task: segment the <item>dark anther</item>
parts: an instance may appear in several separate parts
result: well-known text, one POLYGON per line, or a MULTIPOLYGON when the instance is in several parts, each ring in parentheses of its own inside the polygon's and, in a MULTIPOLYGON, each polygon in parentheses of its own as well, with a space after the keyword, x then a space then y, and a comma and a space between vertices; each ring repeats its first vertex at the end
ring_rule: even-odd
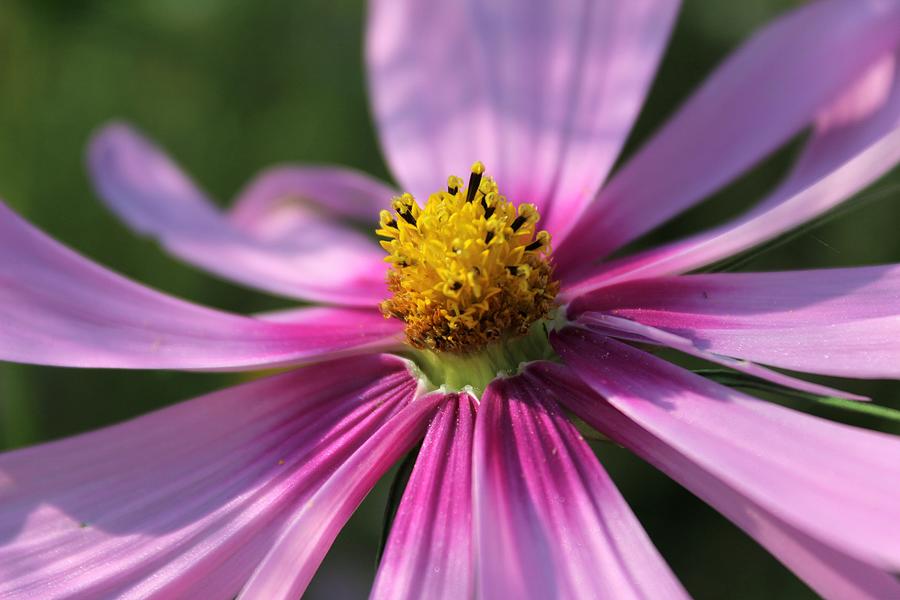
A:
POLYGON ((448 193, 452 195, 456 195, 458 192, 458 187, 454 187, 448 186, 448 193))
POLYGON ((515 264, 510 266, 506 266, 506 268, 510 273, 510 274, 514 276, 518 274, 518 268, 515 264))
POLYGON ((457 281, 450 286, 453 291, 457 291, 461 289, 463 285, 461 282, 457 281))
POLYGON ((486 234, 485 239, 485 244, 489 244, 491 240, 492 240, 494 236, 494 232, 490 231, 489 230, 486 234))
POLYGON ((483 196, 481 201, 484 211, 484 217, 486 220, 490 218, 495 211, 495 207, 488 206, 486 200, 486 196, 483 196))
POLYGON ((535 240, 535 241, 525 247, 525 251, 532 251, 537 249, 541 247, 542 245, 541 241, 539 240, 535 240))
POLYGON ((518 215, 511 225, 511 227, 514 232, 518 230, 527 220, 525 216, 518 215))
POLYGON ((469 179, 467 191, 466 202, 472 202, 480 185, 483 175, 484 174, 472 172, 469 179))
POLYGON ((411 225, 415 226, 416 224, 416 220, 411 213, 412 212, 400 212, 399 214, 405 221, 411 225))
POLYGON ((394 228, 396 229, 398 228, 397 225, 396 221, 393 219, 391 219, 385 224, 387 228, 388 227, 394 228))

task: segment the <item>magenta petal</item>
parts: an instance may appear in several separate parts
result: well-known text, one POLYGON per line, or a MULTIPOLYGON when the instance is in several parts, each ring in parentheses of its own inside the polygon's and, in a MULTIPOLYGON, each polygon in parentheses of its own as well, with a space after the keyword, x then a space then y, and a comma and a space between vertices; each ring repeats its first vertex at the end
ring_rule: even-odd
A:
POLYGON ((429 420, 443 399, 443 394, 435 393, 415 398, 389 420, 336 469, 320 487, 301 506, 291 518, 239 596, 243 600, 292 600, 301 596, 337 534, 380 477, 421 438, 429 420))
POLYGON ((343 308, 311 308, 294 311, 292 323, 268 322, 212 310, 175 299, 125 279, 85 259, 35 229, 0 203, 0 342, 0 360, 73 367, 233 370, 278 366, 325 358, 330 355, 394 348, 399 344, 400 327, 374 310, 343 308))
POLYGON ((505 194, 519 202, 534 202, 542 212, 544 225, 560 240, 606 176, 618 154, 641 105, 662 53, 679 4, 676 0, 613 0, 602 2, 507 0, 500 2, 428 2, 420 0, 381 0, 371 5, 366 54, 374 111, 388 162, 403 188, 422 198, 444 186, 448 174, 466 175, 472 162, 482 160, 505 194))
POLYGON ((283 166, 272 168, 262 173, 249 183, 238 197, 230 211, 229 218, 238 228, 266 237, 272 237, 272 233, 289 230, 287 222, 297 227, 328 224, 321 217, 322 212, 346 219, 352 219, 373 229, 378 223, 380 210, 388 208, 391 199, 398 194, 396 190, 364 173, 345 168, 321 166, 283 166))
POLYGON ((476 554, 479 597, 488 598, 643 598, 684 598, 688 597, 659 554, 586 443, 549 397, 546 389, 521 378, 495 380, 486 390, 479 409, 475 435, 474 457, 476 554))
POLYGON ((838 599, 853 598, 877 600, 896 597, 900 594, 900 586, 892 576, 870 565, 849 556, 809 536, 780 520, 721 480, 705 472, 703 468, 612 407, 588 388, 568 369, 561 365, 534 364, 526 373, 528 377, 534 377, 536 385, 544 385, 555 391, 563 402, 617 442, 627 447, 684 485, 702 499, 712 505, 759 542, 825 598, 838 599))
POLYGON ((679 241, 636 255, 598 266, 588 278, 577 283, 569 283, 563 295, 570 298, 620 281, 686 272, 738 253, 771 239, 833 208, 870 184, 900 161, 900 61, 892 54, 875 64, 848 93, 819 116, 811 139, 789 177, 769 197, 746 214, 723 225, 679 241))
POLYGON ((803 5, 756 34, 719 67, 656 136, 618 172, 585 213, 571 239, 576 242, 557 249, 557 259, 563 269, 577 267, 586 257, 599 259, 699 201, 764 157, 816 118, 822 110, 841 98, 872 65, 896 48, 900 37, 900 3, 881 0, 827 0, 803 5))
POLYGON ((305 503, 375 431, 412 398, 417 385, 402 360, 373 356, 321 364, 221 391, 93 433, 0 455, 0 596, 11 599, 192 597, 233 598, 268 550, 296 506, 305 503))
POLYGON ((576 325, 586 327, 592 331, 612 337, 639 342, 666 346, 691 355, 782 386, 821 396, 840 397, 857 400, 868 400, 868 398, 799 379, 744 360, 739 360, 702 349, 690 340, 667 331, 620 317, 601 313, 587 312, 579 317, 576 325))
POLYGON ((706 351, 805 372, 863 378, 900 377, 900 265, 768 273, 727 273, 679 276, 634 281, 603 288, 581 297, 570 305, 568 313, 572 316, 588 311, 609 313, 677 334, 706 351))
POLYGON ((397 512, 371 595, 372 599, 446 599, 469 598, 473 596, 472 509, 472 445, 475 417, 475 411, 472 398, 465 394, 451 394, 444 402, 442 408, 432 420, 397 512))
MULTIPOLYGON (((900 476, 900 438, 831 422, 744 395, 622 343, 571 328, 553 336, 553 342, 565 362, 591 388, 642 431, 645 440, 654 439, 654 461, 663 462, 677 456, 688 473, 672 474, 690 488, 708 478, 716 481, 709 486, 725 493, 699 494, 755 536, 753 511, 763 511, 770 522, 782 522, 821 545, 887 571, 900 569, 900 504, 897 499, 900 476), (737 522, 734 515, 742 509, 752 511, 737 522)), ((599 398, 575 400, 566 392, 559 397, 580 416, 606 434, 618 440, 617 428, 608 420, 599 398)), ((790 565, 790 555, 769 548, 790 565)))
MULTIPOLYGON (((278 186, 269 178, 260 181, 242 201, 239 213, 230 218, 220 212, 163 152, 126 125, 114 124, 102 129, 89 144, 89 169, 98 193, 108 206, 136 230, 156 238, 171 254, 230 280, 289 297, 356 306, 373 306, 385 296, 383 252, 366 237, 334 219, 336 215, 349 210, 367 190, 359 190, 360 178, 348 183, 349 174, 340 170, 302 170, 306 177, 296 189, 279 177, 278 186), (319 192, 339 196, 345 210, 321 211, 328 199, 320 199, 318 210, 299 201, 319 192), (268 193, 282 192, 284 196, 272 198, 268 193)), ((372 185, 373 194, 385 191, 372 185)), ((389 202, 389 194, 380 201, 389 202)), ((378 216, 372 218, 373 229, 378 216)))

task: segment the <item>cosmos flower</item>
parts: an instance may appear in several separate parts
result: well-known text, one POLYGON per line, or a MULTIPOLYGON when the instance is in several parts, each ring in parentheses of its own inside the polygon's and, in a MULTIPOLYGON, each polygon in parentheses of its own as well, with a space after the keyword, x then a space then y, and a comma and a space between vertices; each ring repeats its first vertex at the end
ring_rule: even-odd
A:
POLYGON ((341 527, 378 479, 421 441, 373 586, 373 598, 682 597, 686 595, 571 420, 572 414, 648 461, 724 514, 824 597, 900 597, 900 454, 897 438, 813 417, 745 394, 658 357, 648 347, 669 347, 787 390, 854 398, 769 368, 859 378, 900 378, 900 265, 770 273, 686 274, 763 243, 832 208, 881 177, 900 159, 900 4, 893 0, 827 0, 805 4, 760 31, 735 52, 622 167, 609 174, 653 78, 678 9, 675 0, 443 2, 381 0, 370 7, 366 53, 372 100, 383 148, 401 190, 341 168, 283 167, 266 172, 246 188, 229 211, 222 213, 161 151, 126 125, 108 125, 91 142, 88 164, 99 195, 122 219, 176 256, 227 279, 319 305, 257 316, 228 314, 172 298, 111 273, 47 237, 3 206, 0 212, 0 359, 66 367, 207 370, 286 370, 100 431, 0 455, 0 596, 7 598, 119 597, 296 598, 302 593, 341 527), (611 253, 709 195, 809 126, 801 155, 784 181, 752 210, 709 231, 626 258, 609 258, 611 253), (347 222, 378 229, 382 248, 347 222))

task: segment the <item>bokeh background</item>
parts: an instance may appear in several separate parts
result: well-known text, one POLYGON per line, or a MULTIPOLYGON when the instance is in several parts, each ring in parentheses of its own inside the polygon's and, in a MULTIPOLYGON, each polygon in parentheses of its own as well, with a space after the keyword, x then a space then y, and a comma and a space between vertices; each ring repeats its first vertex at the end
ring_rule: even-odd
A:
MULTIPOLYGON (((129 0, 5 0, 0 3, 0 194, 13 208, 57 238, 112 269, 177 296, 232 311, 247 312, 290 306, 287 301, 240 289, 170 259, 153 244, 130 233, 98 203, 85 176, 82 151, 93 129, 113 118, 129 119, 168 149, 213 197, 225 205, 257 170, 278 162, 339 163, 388 178, 367 106, 361 44, 365 10, 361 0, 190 0, 129 0)), ((809 598, 813 593, 727 521, 654 470, 618 448, 599 444, 596 450, 658 546, 690 592, 698 598, 809 598)), ((97 428, 236 382, 240 375, 93 371, 0 364, 0 448, 13 448, 97 428)), ((796 2, 789 0, 760 0, 724 3, 719 0, 686 0, 668 54, 626 152, 630 151, 662 121, 718 61, 754 29, 796 2)), ((744 268, 753 270, 899 262, 900 173, 896 170, 863 195, 877 199, 758 258, 744 268)), ((370 496, 342 534, 309 591, 308 598, 364 597, 373 574, 387 485, 383 482, 370 496)), ((719 221, 758 200, 779 178, 797 150, 796 141, 700 207, 670 223, 641 243, 655 243, 719 221)), ((882 403, 900 407, 900 385, 888 382, 855 382, 844 387, 874 395, 882 403)), ((872 418, 853 418, 854 423, 879 428, 872 418)), ((812 409, 835 418, 846 418, 838 412, 812 409)))

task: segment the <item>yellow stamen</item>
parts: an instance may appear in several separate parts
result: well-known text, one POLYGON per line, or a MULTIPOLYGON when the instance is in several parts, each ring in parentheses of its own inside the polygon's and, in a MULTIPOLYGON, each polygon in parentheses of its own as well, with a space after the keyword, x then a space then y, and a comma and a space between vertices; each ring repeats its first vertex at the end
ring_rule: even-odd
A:
POLYGON ((501 194, 494 180, 484 175, 484 164, 475 162, 467 185, 458 177, 449 177, 447 190, 432 194, 422 209, 409 193, 394 199, 390 211, 382 210, 377 235, 387 238, 380 243, 388 254, 385 260, 389 262, 388 285, 394 296, 380 304, 384 315, 404 320, 408 341, 417 348, 462 353, 474 352, 504 337, 524 335, 535 321, 546 317, 553 308, 559 286, 552 276, 550 237, 546 231, 535 231, 540 215, 532 204, 521 204, 518 209, 501 194))

